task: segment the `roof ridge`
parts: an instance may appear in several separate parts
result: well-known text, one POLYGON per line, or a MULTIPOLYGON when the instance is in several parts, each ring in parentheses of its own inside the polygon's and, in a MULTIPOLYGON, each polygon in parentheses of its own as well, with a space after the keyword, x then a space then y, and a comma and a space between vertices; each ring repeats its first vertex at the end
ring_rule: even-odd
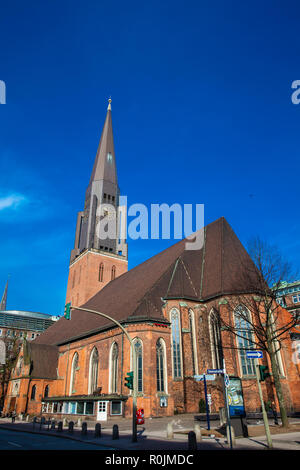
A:
POLYGON ((195 288, 191 278, 184 262, 180 257, 181 264, 182 263, 187 275, 191 285, 192 289, 193 289, 196 296, 197 297, 198 297, 197 292, 195 288))

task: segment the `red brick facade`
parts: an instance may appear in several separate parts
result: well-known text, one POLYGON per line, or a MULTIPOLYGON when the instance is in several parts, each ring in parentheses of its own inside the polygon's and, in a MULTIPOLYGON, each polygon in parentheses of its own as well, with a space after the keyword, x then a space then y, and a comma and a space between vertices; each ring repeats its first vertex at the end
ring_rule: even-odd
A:
MULTIPOLYGON (((163 310, 166 322, 161 324, 152 322, 129 324, 125 327, 132 338, 140 338, 142 345, 143 368, 142 390, 138 395, 137 404, 138 408, 144 408, 146 417, 168 415, 186 412, 199 413, 199 400, 204 398, 203 383, 194 381, 193 375, 202 373, 215 366, 212 355, 209 316, 214 303, 198 304, 191 302, 174 300, 167 303, 163 310), (170 312, 175 308, 180 314, 180 340, 181 376, 174 379, 174 366, 172 344, 172 329, 170 323, 170 312), (157 362, 156 343, 161 337, 165 345, 164 371, 166 388, 164 392, 157 392, 157 362), (166 396, 168 400, 167 407, 160 407, 160 396, 166 396), (192 329, 189 317, 190 308, 194 314, 194 326, 192 329), (193 329, 196 336, 193 344, 191 330, 193 329)), ((128 340, 118 328, 113 328, 104 332, 59 346, 59 355, 56 381, 40 377, 31 380, 28 376, 29 366, 25 364, 22 370, 18 372, 16 368, 12 376, 5 411, 11 409, 11 399, 18 413, 23 412, 33 415, 40 414, 43 402, 70 400, 72 396, 74 402, 84 399, 89 400, 90 355, 95 347, 98 351, 99 362, 97 385, 102 392, 92 399, 96 401, 103 400, 109 401, 121 399, 124 405, 123 415, 130 417, 132 408, 131 394, 124 384, 126 373, 132 370, 130 348, 128 340), (119 351, 117 373, 117 393, 112 395, 109 384, 111 369, 110 353, 113 343, 117 343, 119 351), (79 354, 73 393, 70 386, 72 362, 75 353, 79 354), (30 399, 33 385, 37 386, 34 399, 30 399), (44 399, 45 385, 49 386, 48 399, 44 399), (15 389, 15 382, 19 382, 19 389, 15 389)), ((236 340, 225 331, 221 332, 227 371, 230 376, 241 377, 246 412, 260 411, 260 404, 255 376, 242 376, 238 350, 231 348, 236 340)), ((288 412, 300 411, 299 381, 299 366, 293 362, 292 343, 287 340, 282 348, 281 355, 284 374, 282 382, 288 412)), ((212 396, 211 412, 219 412, 220 407, 224 406, 221 377, 216 375, 216 380, 208 383, 208 391, 212 396)), ((277 399, 271 377, 262 383, 263 392, 265 401, 277 399)), ((222 305, 221 314, 228 314, 226 305, 222 305)), ((51 416, 62 417, 64 413, 51 413, 51 416)), ((97 418, 95 411, 93 417, 97 418)))
POLYGON ((70 265, 66 299, 66 303, 70 302, 74 305, 79 306, 83 304, 98 292, 112 280, 127 272, 128 268, 128 260, 124 257, 108 253, 103 253, 97 250, 90 249, 85 251, 74 260, 70 265))

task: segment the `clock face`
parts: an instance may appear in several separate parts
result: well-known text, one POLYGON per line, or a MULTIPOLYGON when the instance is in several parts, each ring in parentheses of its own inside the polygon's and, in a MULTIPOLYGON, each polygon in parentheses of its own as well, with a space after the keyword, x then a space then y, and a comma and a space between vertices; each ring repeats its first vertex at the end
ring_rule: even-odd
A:
POLYGON ((107 219, 114 220, 116 218, 116 214, 114 210, 110 208, 106 207, 104 207, 103 210, 103 216, 109 218, 107 219))
POLYGON ((111 153, 109 152, 107 155, 107 161, 110 163, 112 163, 113 157, 111 153))

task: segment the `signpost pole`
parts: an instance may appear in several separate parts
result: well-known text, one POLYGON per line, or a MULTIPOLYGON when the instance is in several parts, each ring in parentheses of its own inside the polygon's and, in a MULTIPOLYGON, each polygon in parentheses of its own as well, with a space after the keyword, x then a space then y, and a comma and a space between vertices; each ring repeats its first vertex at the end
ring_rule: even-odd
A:
POLYGON ((266 435, 267 439, 268 447, 271 448, 273 447, 270 431, 269 426, 267 414, 265 408, 261 387, 260 381, 259 370, 259 365, 258 360, 259 359, 255 358, 255 364, 256 376, 259 394, 260 399, 261 403, 263 417, 266 435))
POLYGON ((205 373, 203 374, 204 386, 205 397, 206 407, 207 425, 207 429, 210 430, 210 422, 209 407, 208 403, 207 388, 206 379, 206 375, 205 373))
POLYGON ((225 364, 225 360, 223 357, 223 390, 225 402, 226 410, 227 424, 229 432, 230 448, 231 450, 232 448, 232 439, 231 426, 230 413, 228 401, 228 397, 227 388, 225 384, 226 369, 225 364))

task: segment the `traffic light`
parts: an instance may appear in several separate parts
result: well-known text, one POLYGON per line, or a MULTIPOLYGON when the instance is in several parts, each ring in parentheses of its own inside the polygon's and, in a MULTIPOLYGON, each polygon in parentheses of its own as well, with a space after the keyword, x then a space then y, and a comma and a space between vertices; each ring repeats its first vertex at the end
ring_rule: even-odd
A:
POLYGON ((70 320, 71 318, 71 302, 70 302, 65 305, 64 315, 65 319, 70 320))
POLYGON ((260 381, 266 381, 264 380, 268 377, 270 377, 270 373, 268 367, 269 366, 259 365, 259 369, 260 381))
POLYGON ((125 383, 124 385, 130 389, 133 389, 133 372, 129 372, 125 378, 125 383))

